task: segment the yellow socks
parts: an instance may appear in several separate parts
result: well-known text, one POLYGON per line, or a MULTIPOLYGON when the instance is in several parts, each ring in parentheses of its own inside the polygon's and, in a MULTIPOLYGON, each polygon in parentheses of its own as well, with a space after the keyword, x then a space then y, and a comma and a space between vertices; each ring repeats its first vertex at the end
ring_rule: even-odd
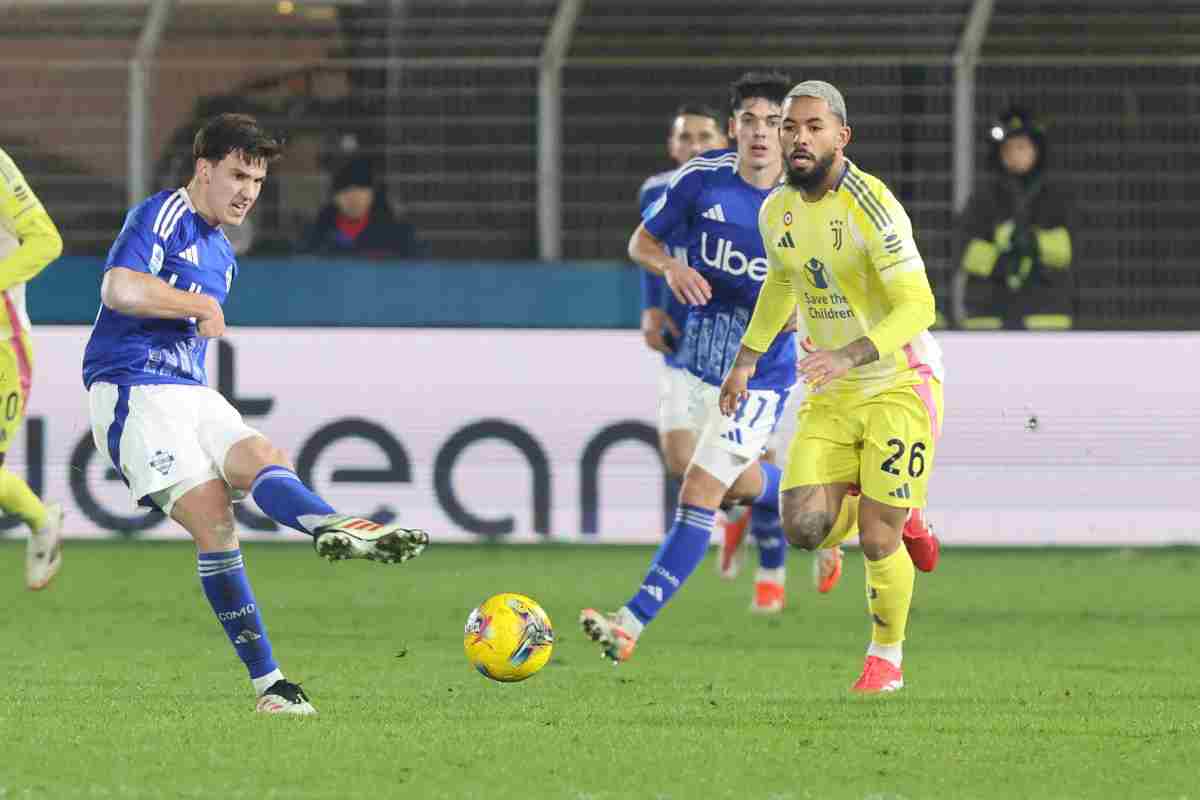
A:
POLYGON ((829 535, 821 543, 818 549, 830 549, 850 538, 858 535, 859 531, 858 525, 859 515, 860 496, 854 496, 846 495, 843 500, 838 516, 829 535))
POLYGON ((21 518, 35 531, 45 526, 47 519, 47 511, 41 501, 21 478, 7 469, 0 467, 0 508, 21 518))
POLYGON ((915 568, 905 547, 901 544, 891 555, 877 561, 866 560, 868 607, 873 619, 872 638, 872 647, 895 648, 898 657, 899 646, 904 639, 908 615, 914 588, 915 568))

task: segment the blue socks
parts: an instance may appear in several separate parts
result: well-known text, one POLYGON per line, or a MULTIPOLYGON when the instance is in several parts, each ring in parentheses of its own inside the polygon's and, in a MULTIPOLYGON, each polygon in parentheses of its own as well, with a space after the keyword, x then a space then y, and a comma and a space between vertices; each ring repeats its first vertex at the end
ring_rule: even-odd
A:
POLYGON ((763 569, 771 570, 783 567, 786 558, 787 546, 780 518, 777 514, 770 514, 766 512, 755 512, 751 519, 751 533, 755 540, 759 551, 759 566, 763 569))
POLYGON ((198 570, 203 589, 217 617, 239 657, 246 665, 251 679, 263 678, 279 670, 273 657, 271 645, 246 574, 240 549, 233 550, 198 554, 198 570))
POLYGON ((758 517, 767 514, 775 518, 779 518, 779 498, 782 473, 779 467, 769 462, 759 461, 759 466, 762 473, 764 485, 759 497, 754 500, 753 507, 756 511, 755 516, 758 517))
POLYGON ((286 467, 274 465, 264 468, 255 478, 250 490, 254 500, 268 517, 281 524, 307 534, 312 534, 311 526, 316 518, 335 513, 334 509, 301 482, 297 475, 286 467))
POLYGON ((779 514, 779 498, 782 473, 778 466, 770 462, 760 461, 759 466, 761 470, 764 484, 762 492, 753 504, 753 514, 751 522, 751 532, 759 548, 760 569, 765 570, 773 570, 782 568, 785 560, 787 548, 779 514))
POLYGON ((655 556, 645 579, 639 590, 626 606, 643 625, 651 621, 690 575, 706 555, 717 511, 681 503, 677 511, 675 521, 664 542, 655 556))

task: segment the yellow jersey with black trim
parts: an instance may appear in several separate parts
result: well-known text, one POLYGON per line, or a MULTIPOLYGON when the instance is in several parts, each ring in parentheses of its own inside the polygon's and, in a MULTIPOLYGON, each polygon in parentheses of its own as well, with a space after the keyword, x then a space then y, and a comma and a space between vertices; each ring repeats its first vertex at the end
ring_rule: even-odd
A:
POLYGON ((63 244, 57 228, 11 158, 0 148, 0 302, 0 340, 7 341, 30 327, 25 301, 25 284, 62 253, 63 244))
POLYGON ((762 353, 796 308, 813 344, 821 350, 835 350, 863 337, 870 337, 881 357, 875 362, 857 367, 824 389, 829 392, 851 392, 867 398, 891 388, 920 384, 927 376, 943 379, 942 352, 928 331, 935 319, 934 299, 907 213, 882 180, 862 171, 846 158, 840 180, 818 201, 806 202, 799 190, 783 184, 768 197, 760 210, 759 225, 770 268, 743 343, 751 349, 762 353))

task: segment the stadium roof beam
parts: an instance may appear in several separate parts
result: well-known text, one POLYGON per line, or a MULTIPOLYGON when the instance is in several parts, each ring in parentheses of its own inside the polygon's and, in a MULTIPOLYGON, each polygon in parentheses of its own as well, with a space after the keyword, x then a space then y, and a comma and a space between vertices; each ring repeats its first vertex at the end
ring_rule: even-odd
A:
POLYGON ((149 63, 154 56, 170 15, 174 0, 153 0, 148 7, 146 17, 132 58, 129 63, 128 179, 127 194, 129 207, 136 206, 149 192, 148 115, 148 98, 150 91, 149 63))
POLYGON ((561 0, 543 46, 539 72, 538 97, 538 156, 537 161, 539 258, 544 261, 558 261, 562 255, 562 70, 578 18, 582 9, 582 0, 561 0))
POLYGON ((953 208, 955 213, 961 213, 965 207, 971 191, 974 172, 975 69, 992 15, 993 0, 974 0, 970 13, 952 60, 954 73, 953 128, 953 208))

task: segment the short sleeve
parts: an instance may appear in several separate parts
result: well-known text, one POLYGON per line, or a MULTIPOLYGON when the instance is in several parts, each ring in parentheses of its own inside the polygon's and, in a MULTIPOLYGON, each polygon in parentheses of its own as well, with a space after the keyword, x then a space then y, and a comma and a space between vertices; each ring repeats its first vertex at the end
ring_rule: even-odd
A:
POLYGON ((164 219, 167 215, 166 203, 146 202, 130 211, 120 232, 109 253, 104 266, 105 271, 115 267, 121 267, 156 275, 162 268, 166 253, 167 242, 160 233, 165 230, 164 219))
POLYGON ((646 230, 659 240, 665 240, 667 236, 684 224, 693 216, 697 200, 703 187, 704 175, 709 173, 705 169, 695 168, 692 161, 682 167, 671 179, 662 195, 643 209, 643 220, 646 230))

